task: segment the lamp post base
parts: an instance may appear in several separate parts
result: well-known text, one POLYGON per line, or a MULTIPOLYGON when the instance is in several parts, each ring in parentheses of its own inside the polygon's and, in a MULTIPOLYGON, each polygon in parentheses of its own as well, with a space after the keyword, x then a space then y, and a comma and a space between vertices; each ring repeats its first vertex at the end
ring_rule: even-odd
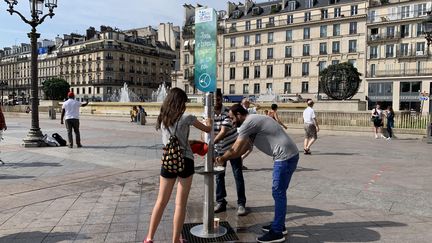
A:
POLYGON ((40 129, 30 129, 29 133, 28 133, 26 138, 23 139, 23 146, 27 148, 34 147, 45 147, 46 145, 43 141, 43 135, 40 129))

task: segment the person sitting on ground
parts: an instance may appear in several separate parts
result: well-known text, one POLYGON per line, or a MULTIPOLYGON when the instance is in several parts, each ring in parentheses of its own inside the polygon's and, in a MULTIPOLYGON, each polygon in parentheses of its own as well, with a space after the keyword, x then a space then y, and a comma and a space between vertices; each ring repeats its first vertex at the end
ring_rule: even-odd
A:
POLYGON ((138 112, 137 106, 133 106, 131 111, 130 112, 131 122, 136 122, 137 118, 138 112))
POLYGON ((143 124, 141 125, 145 125, 146 123, 146 114, 145 109, 141 106, 143 105, 138 105, 138 111, 137 118, 137 122, 143 124), (144 121, 141 120, 144 119, 144 121))
POLYGON ((268 112, 268 116, 272 117, 275 121, 277 121, 280 125, 286 129, 287 129, 287 128, 280 119, 277 112, 278 107, 277 104, 272 104, 271 107, 271 111, 268 112))

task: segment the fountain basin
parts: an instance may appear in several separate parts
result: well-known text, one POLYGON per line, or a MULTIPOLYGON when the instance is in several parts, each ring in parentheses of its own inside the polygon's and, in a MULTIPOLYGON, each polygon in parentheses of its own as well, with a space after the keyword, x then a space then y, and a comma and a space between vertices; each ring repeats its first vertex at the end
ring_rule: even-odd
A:
MULTIPOLYGON (((155 116, 159 115, 160 108, 162 104, 161 102, 100 102, 91 102, 85 107, 81 107, 81 114, 105 115, 114 116, 129 116, 132 106, 137 105, 135 106, 142 105, 149 116, 155 116)), ((186 112, 187 113, 200 117, 203 115, 204 109, 203 104, 199 103, 187 103, 186 112)), ((306 103, 278 103, 279 110, 302 110, 306 107, 306 103)), ((270 111, 271 103, 262 103, 260 111, 262 112, 266 109, 270 111)), ((224 103, 224 105, 229 107, 234 104, 224 103)))

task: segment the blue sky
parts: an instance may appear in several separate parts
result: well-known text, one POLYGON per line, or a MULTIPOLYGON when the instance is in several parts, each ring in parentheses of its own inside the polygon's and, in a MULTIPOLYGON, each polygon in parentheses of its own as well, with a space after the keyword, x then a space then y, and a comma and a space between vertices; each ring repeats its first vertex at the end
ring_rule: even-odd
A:
MULTIPOLYGON (((147 26, 156 26, 162 22, 172 22, 177 25, 182 25, 184 16, 183 5, 186 1, 184 0, 130 0, 126 1, 110 0, 58 0, 58 7, 54 11, 56 15, 51 19, 47 18, 43 24, 38 27, 38 32, 41 33, 41 38, 52 39, 58 35, 62 36, 72 32, 83 34, 88 27, 92 26, 99 30, 99 25, 106 25, 123 29, 128 29, 147 26)), ((27 35, 31 27, 26 24, 15 14, 11 17, 7 11, 7 4, 2 0, 0 0, 0 48, 11 46, 15 44, 25 43, 29 43, 27 35)), ((226 9, 227 1, 215 0, 202 0, 187 3, 196 5, 197 2, 205 6, 212 7, 218 10, 226 9)), ((18 4, 15 8, 28 17, 30 14, 28 0, 18 0, 18 4)))

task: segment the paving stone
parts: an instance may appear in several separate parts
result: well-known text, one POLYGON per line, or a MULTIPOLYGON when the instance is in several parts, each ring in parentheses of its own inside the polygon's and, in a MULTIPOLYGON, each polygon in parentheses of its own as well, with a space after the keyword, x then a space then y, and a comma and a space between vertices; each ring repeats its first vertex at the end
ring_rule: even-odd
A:
MULTIPOLYGON (((160 155, 162 146, 159 132, 154 129, 154 120, 150 120, 151 126, 133 126, 120 118, 83 116, 81 126, 84 149, 56 148, 24 148, 19 145, 27 132, 28 117, 12 116, 7 115, 9 129, 2 147, 2 159, 11 164, 0 167, 5 177, 0 180, 0 242, 123 242, 141 242, 147 233, 150 216, 159 188, 160 155)), ((321 131, 319 139, 313 146, 313 154, 309 156, 301 155, 299 165, 292 179, 288 193, 286 225, 289 232, 286 242, 421 242, 429 243, 432 238, 432 193, 430 172, 432 168, 428 152, 431 146, 416 140, 394 140, 390 142, 372 139, 370 135, 360 136, 356 134, 321 131)), ((271 192, 272 178, 272 163, 271 158, 256 150, 243 162, 250 168, 244 172, 246 185, 247 207, 250 212, 246 217, 239 217, 235 214, 237 202, 235 184, 229 165, 226 176, 228 211, 215 216, 230 224, 238 234, 241 242, 255 242, 256 237, 262 234, 261 226, 273 221, 274 204, 271 192)), ((201 175, 195 174, 186 212, 186 222, 202 222, 204 181, 201 175)), ((170 242, 175 201, 175 188, 155 236, 158 242, 170 242)), ((55 121, 41 117, 40 124, 45 133, 60 132, 65 137, 65 128, 55 121)), ((287 129, 300 149, 303 141, 303 130, 287 129)), ((191 128, 191 138, 199 138, 199 131, 191 128)), ((196 165, 203 165, 202 158, 196 157, 196 165)))

